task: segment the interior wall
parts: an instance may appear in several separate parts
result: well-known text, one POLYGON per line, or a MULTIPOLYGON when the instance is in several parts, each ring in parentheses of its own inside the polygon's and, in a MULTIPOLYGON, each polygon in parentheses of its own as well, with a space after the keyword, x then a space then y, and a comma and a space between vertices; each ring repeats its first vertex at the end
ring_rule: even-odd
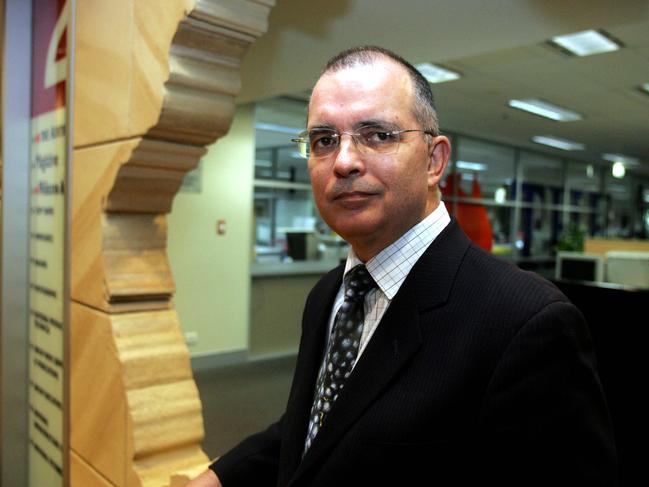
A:
POLYGON ((228 352, 248 350, 248 330, 250 302, 250 270, 252 242, 252 216, 254 161, 254 106, 247 105, 238 107, 229 134, 210 147, 201 162, 201 190, 197 193, 181 191, 175 198, 172 211, 168 218, 168 252, 176 286, 174 301, 184 333, 196 334, 196 344, 189 340, 189 347, 192 357, 228 352), (225 234, 217 235, 218 220, 225 220, 225 234))

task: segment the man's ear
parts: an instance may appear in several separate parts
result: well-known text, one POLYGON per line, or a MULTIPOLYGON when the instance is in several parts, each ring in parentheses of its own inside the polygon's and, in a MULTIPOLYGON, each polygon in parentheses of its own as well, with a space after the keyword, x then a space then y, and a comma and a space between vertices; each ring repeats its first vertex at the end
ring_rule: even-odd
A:
POLYGON ((451 154, 451 148, 449 139, 445 136, 432 137, 432 140, 429 144, 428 187, 430 188, 434 186, 438 186, 446 168, 451 154))

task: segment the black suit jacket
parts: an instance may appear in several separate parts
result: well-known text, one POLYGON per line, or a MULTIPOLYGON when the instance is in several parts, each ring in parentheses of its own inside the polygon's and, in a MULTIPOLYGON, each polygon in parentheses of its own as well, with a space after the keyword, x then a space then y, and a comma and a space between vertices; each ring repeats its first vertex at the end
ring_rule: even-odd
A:
POLYGON ((342 265, 323 277, 309 295, 305 306, 297 365, 285 414, 277 424, 245 441, 212 465, 225 487, 277 485, 281 486, 408 485, 616 485, 617 468, 613 436, 587 327, 579 311, 551 283, 496 258, 474 246, 453 220, 419 259, 394 298, 307 454, 301 458, 318 370, 324 355, 327 325, 332 304, 342 279, 342 265))

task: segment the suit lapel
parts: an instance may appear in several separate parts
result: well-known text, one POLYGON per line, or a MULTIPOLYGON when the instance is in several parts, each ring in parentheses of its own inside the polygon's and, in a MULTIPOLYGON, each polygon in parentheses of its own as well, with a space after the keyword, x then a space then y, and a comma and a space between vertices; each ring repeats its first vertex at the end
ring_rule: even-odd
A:
POLYGON ((286 412, 283 439, 282 455, 279 485, 284 485, 283 476, 288 480, 301 462, 306 437, 309 415, 313 400, 315 385, 323 357, 326 342, 327 328, 333 303, 342 281, 344 266, 340 266, 328 274, 311 293, 313 302, 308 302, 303 320, 302 334, 293 382, 286 412))
POLYGON ((298 477, 314 465, 318 465, 322 458, 339 440, 377 396, 417 350, 421 343, 418 313, 414 304, 413 294, 401 294, 395 299, 386 313, 369 344, 359 359, 352 373, 346 382, 344 391, 339 396, 327 418, 325 423, 314 440, 313 444, 301 462, 294 478, 298 477))

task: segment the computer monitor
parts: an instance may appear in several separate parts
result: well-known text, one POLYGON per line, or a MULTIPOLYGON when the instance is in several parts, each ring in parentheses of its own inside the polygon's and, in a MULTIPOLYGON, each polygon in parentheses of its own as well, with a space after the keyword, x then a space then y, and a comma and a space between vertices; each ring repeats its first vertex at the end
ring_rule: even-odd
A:
POLYGON ((621 251, 610 251, 606 253, 606 267, 607 281, 614 283, 643 288, 649 288, 649 252, 621 251))
POLYGON ((581 252, 563 251, 559 251, 556 257, 556 268, 555 277, 558 279, 564 279, 600 282, 604 280, 604 257, 598 254, 589 254, 581 252))

